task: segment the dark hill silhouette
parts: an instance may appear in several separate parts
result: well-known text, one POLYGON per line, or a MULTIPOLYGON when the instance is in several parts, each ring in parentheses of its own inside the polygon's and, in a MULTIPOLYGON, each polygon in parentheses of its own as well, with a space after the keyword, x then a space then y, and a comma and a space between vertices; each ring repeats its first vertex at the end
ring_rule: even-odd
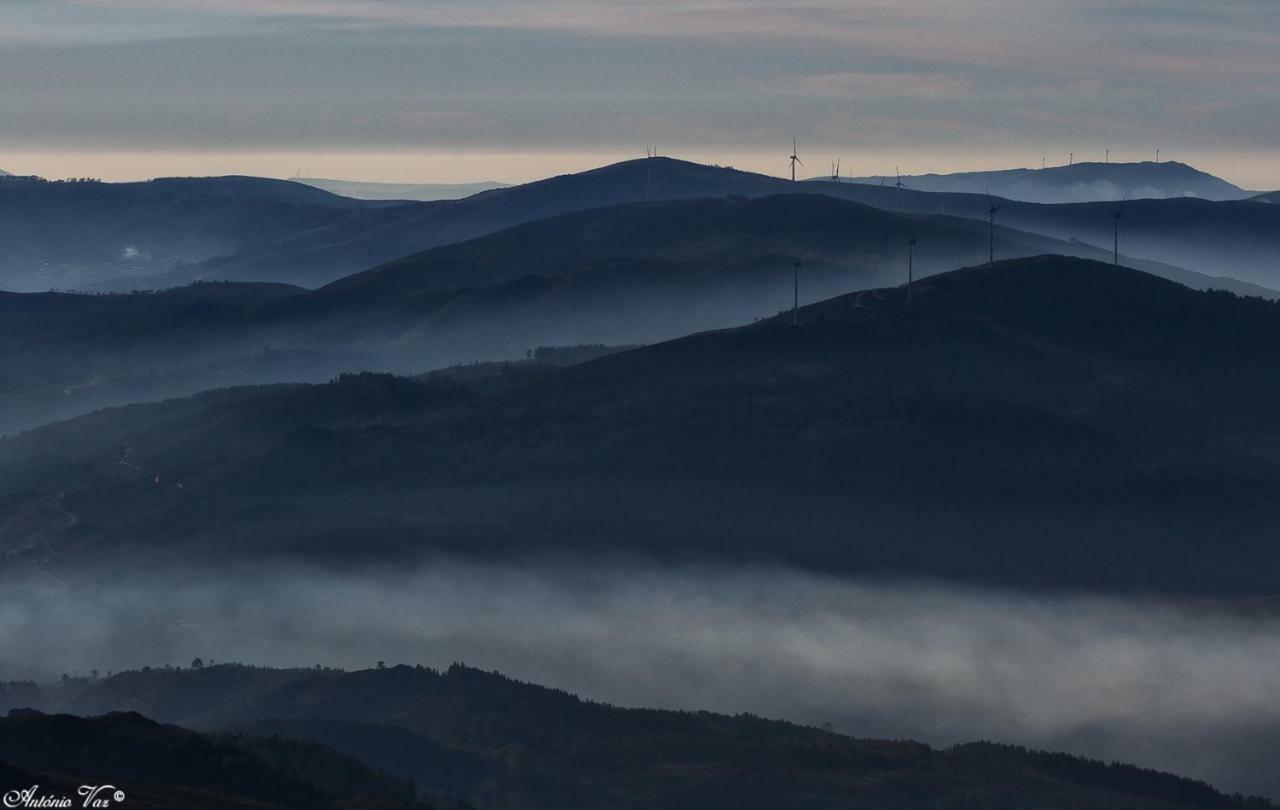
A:
MULTIPOLYGON (((38 702, 86 713, 115 705, 206 730, 242 725, 286 736, 333 738, 359 752, 368 764, 400 777, 423 776, 417 787, 433 795, 445 778, 453 795, 477 807, 578 808, 813 808, 860 807, 874 809, 1035 807, 1040 809, 1269 810, 1269 801, 1224 795, 1206 784, 1140 768, 985 743, 938 750, 913 742, 862 739, 752 716, 616 708, 456 664, 444 672, 404 666, 352 672, 264 669, 225 665, 198 670, 126 672, 104 679, 24 693, 38 702)), ((117 740, 110 759, 130 761, 143 757, 152 738, 166 734, 189 746, 222 744, 130 715, 115 715, 115 723, 144 728, 117 740)), ((87 747, 106 736, 91 721, 37 716, 17 719, 37 727, 77 723, 90 726, 87 747)), ((38 745, 35 751, 20 751, 26 761, 47 762, 38 745)), ((251 785, 270 784, 266 774, 254 773, 251 785)), ((222 771, 239 777, 249 769, 223 766, 222 771)), ((174 758, 164 750, 160 764, 174 758)))
MULTIPOLYGON (((1090 202, 1136 198, 1171 198, 1196 197, 1208 200, 1236 200, 1248 197, 1250 193, 1226 181, 1177 161, 1145 162, 1127 163, 1081 162, 1066 166, 1055 166, 1042 169, 1017 169, 903 176, 901 181, 916 191, 979 193, 987 192, 1008 199, 1037 203, 1090 202)), ((892 184, 897 176, 888 178, 874 177, 852 178, 851 183, 878 184, 883 178, 892 184)))
POLYGON ((1280 202, 1280 191, 1279 191, 1260 194, 1250 198, 1253 201, 1273 204, 1280 202))
POLYGON ((268 738, 205 736, 170 725, 162 725, 133 712, 114 711, 90 718, 17 710, 0 720, 0 760, 25 770, 0 783, 0 793, 41 785, 41 795, 58 790, 58 781, 67 783, 60 792, 80 805, 79 784, 112 785, 101 798, 109 798, 113 805, 176 808, 237 808, 368 807, 409 808, 413 789, 409 782, 388 778, 368 766, 316 744, 268 738), (124 795, 120 801, 111 798, 118 788, 124 795), (42 774, 54 774, 53 786, 42 774))
POLYGON ((0 487, 12 504, 0 540, 12 558, 67 566, 177 554, 243 558, 284 552, 319 559, 410 555, 434 550, 503 555, 577 549, 719 559, 758 559, 858 573, 921 574, 1003 585, 1215 593, 1269 593, 1278 574, 1269 538, 1280 523, 1276 497, 1280 458, 1268 440, 1280 384, 1273 347, 1280 338, 1280 303, 1196 291, 1135 271, 1063 257, 1040 257, 934 276, 921 284, 910 307, 901 288, 852 294, 806 307, 794 328, 789 315, 611 355, 482 396, 449 384, 360 375, 327 386, 244 389, 96 413, 0 444, 0 487))

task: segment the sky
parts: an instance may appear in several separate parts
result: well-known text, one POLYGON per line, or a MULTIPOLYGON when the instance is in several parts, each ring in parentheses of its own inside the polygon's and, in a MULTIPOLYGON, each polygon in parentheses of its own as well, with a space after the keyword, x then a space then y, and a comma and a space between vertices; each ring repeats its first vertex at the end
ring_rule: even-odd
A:
POLYGON ((1155 155, 1187 162, 1253 189, 1280 188, 1280 34, 1280 0, 798 0, 644 0, 6 0, 0 6, 0 168, 14 173, 130 179, 160 175, 240 173, 414 182, 521 181, 642 155, 648 143, 669 155, 783 175, 793 136, 812 175, 824 174, 837 156, 850 174, 911 173, 1051 164, 1092 159, 1145 160, 1155 155))

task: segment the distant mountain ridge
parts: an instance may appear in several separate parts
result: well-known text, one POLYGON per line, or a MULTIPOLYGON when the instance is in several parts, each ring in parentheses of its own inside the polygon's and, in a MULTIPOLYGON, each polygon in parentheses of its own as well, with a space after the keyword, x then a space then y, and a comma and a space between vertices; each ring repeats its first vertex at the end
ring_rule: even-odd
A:
MULTIPOLYGON (((519 224, 559 214, 636 202, 734 196, 755 197, 804 192, 850 200, 896 213, 939 214, 986 221, 989 204, 983 193, 901 191, 889 186, 810 181, 798 184, 779 178, 665 158, 631 160, 594 170, 481 193, 461 200, 375 212, 376 227, 342 223, 280 241, 266 250, 251 250, 188 268, 176 280, 181 284, 193 277, 210 279, 273 280, 313 287, 432 247, 456 243, 519 224)), ((1126 217, 1121 235, 1121 254, 1157 261, 1214 276, 1228 276, 1264 286, 1280 283, 1274 256, 1280 255, 1280 210, 1243 203, 1182 198, 1132 201, 1125 206, 1126 217)), ((1052 205, 1004 201, 997 223, 1063 240, 1076 239, 1105 250, 1112 245, 1115 201, 1052 205)))
POLYGON ((505 184, 490 181, 470 183, 402 183, 359 181, 304 177, 293 177, 291 181, 315 187, 340 195, 357 199, 396 201, 435 201, 460 199, 480 192, 509 187, 505 184))
MULTIPOLYGON (((1235 200, 1247 198, 1250 193, 1226 181, 1177 161, 1148 162, 1112 163, 1084 162, 1041 169, 1016 169, 902 176, 901 181, 910 189, 928 192, 988 193, 1008 199, 1037 203, 1093 202, 1131 198, 1168 198, 1195 197, 1210 200, 1235 200)), ((883 182, 894 185, 898 177, 872 177, 852 178, 851 182, 873 184, 883 182)))
MULTIPOLYGON (((39 209, 19 192, 25 185, 7 177, 0 189, 0 233, 0 287, 25 290, 60 288, 115 290, 177 286, 196 280, 270 281, 314 287, 432 247, 456 243, 549 216, 634 202, 735 196, 757 197, 806 191, 858 202, 896 213, 942 214, 986 221, 988 204, 985 195, 902 190, 887 186, 824 182, 791 183, 780 178, 654 157, 481 193, 455 201, 397 203, 348 200, 296 183, 260 180, 256 192, 246 185, 238 221, 216 205, 197 218, 202 181, 190 180, 182 205, 159 207, 147 184, 62 184, 60 205, 39 209), (270 184, 311 192, 315 198, 295 193, 289 202, 262 192, 270 184), (78 207, 98 208, 108 198, 112 205, 89 216, 78 207)), ((1272 206, 1185 199, 1135 200, 1127 205, 1120 250, 1127 255, 1268 286, 1278 285, 1275 257, 1280 250, 1280 214, 1272 206)), ((1007 202, 999 213, 999 224, 1064 240, 1076 239, 1105 250, 1112 242, 1115 202, 1056 205, 1007 202)))

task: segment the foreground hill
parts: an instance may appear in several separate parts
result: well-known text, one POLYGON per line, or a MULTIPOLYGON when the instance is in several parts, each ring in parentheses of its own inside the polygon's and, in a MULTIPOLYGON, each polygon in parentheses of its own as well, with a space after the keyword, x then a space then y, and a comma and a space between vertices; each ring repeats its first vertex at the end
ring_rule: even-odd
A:
MULTIPOLYGON (((1247 198, 1250 193, 1226 181, 1177 161, 1146 162, 1110 163, 1084 162, 1041 169, 1018 169, 904 176, 901 181, 914 190, 932 192, 988 193, 1012 200, 1037 203, 1116 201, 1126 198, 1171 198, 1194 197, 1209 200, 1235 200, 1247 198)), ((852 179, 856 183, 874 184, 886 180, 893 183, 897 178, 864 177, 852 179)))
POLYGON ((301 184, 247 177, 169 178, 137 183, 106 183, 90 181, 52 182, 36 178, 8 178, 0 180, 0 288, 12 290, 47 290, 53 288, 131 289, 155 286, 151 281, 180 267, 241 250, 259 248, 286 236, 308 231, 354 216, 376 204, 347 199, 301 184))
POLYGON ((853 573, 919 574, 1001 585, 1210 593, 1272 593, 1280 565, 1271 537, 1280 525, 1272 404, 1280 393, 1274 346, 1280 338, 1280 304, 1219 293, 1200 293, 1139 272, 1082 260, 1042 257, 934 276, 919 285, 909 306, 902 288, 847 295, 803 308, 798 327, 786 316, 619 353, 483 395, 451 383, 356 375, 330 385, 231 389, 189 399, 104 411, 0 443, 1 547, 10 560, 47 566, 125 565, 174 556, 244 560, 285 553, 315 560, 386 559, 440 551, 492 556, 582 552, 783 562, 853 573))
MULTIPOLYGON (((0 743, 0 761, 12 757, 24 767, 48 768, 74 758, 102 767, 92 754, 98 745, 112 761, 125 763, 124 777, 163 778, 170 784, 204 787, 209 774, 225 777, 211 787, 225 791, 248 784, 247 794, 279 801, 290 784, 246 755, 181 757, 160 742, 173 741, 189 750, 236 747, 282 759, 288 749, 305 751, 289 776, 314 776, 318 753, 288 739, 320 741, 400 779, 411 779, 426 797, 453 796, 477 808, 778 808, 1035 808, 1039 810, 1138 808, 1142 810, 1270 808, 1269 801, 1223 795, 1205 784, 1138 768, 985 743, 936 750, 919 743, 867 740, 747 715, 619 709, 455 664, 444 672, 404 666, 356 672, 263 669, 226 665, 193 670, 146 670, 45 688, 19 683, 0 690, 0 703, 24 703, 93 714, 111 705, 209 731, 231 728, 268 736, 207 738, 125 714, 85 721, 67 717, 23 716, 0 722, 11 744, 0 743), (84 740, 73 746, 66 733, 80 729, 84 740), (184 767, 164 770, 163 763, 176 760, 184 767), (21 744, 39 733, 43 743, 21 744)), ((367 776, 357 784, 379 786, 367 776)))
POLYGON ((194 808, 353 808, 410 808, 414 791, 411 782, 388 777, 355 760, 319 745, 278 739, 238 736, 204 736, 173 726, 161 725, 133 712, 112 712, 88 718, 16 709, 0 721, 0 794, 37 786, 39 795, 70 797, 77 807, 85 800, 77 792, 81 784, 109 786, 97 798, 114 806, 185 809, 194 808))

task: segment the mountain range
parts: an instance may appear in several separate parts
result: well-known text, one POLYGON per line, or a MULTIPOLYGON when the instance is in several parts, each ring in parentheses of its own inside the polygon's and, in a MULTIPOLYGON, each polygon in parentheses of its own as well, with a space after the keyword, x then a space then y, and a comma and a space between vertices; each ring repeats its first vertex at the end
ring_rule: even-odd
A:
POLYGON ((0 542, 6 558, 52 569, 128 565, 165 558, 251 560, 281 554, 316 560, 389 559, 444 552, 489 556, 582 552, 778 562, 852 574, 922 575, 1004 586, 1237 595, 1268 593, 1278 573, 1271 537, 1280 522, 1270 406, 1280 392, 1273 347, 1280 338, 1279 303, 1192 290, 1141 272, 1084 260, 1044 256, 937 275, 916 284, 910 304, 902 286, 845 295, 783 314, 742 327, 699 334, 476 390, 456 380, 353 375, 327 385, 242 388, 100 412, 14 437, 0 444, 0 492, 7 493, 0 542), (805 529, 778 543, 801 514, 805 529))
POLYGON ((1247 198, 1251 193, 1219 178, 1175 161, 1151 162, 1132 163, 1084 162, 1038 169, 1017 169, 903 176, 853 178, 850 182, 870 184, 903 182, 909 189, 932 192, 990 193, 999 197, 1026 202, 1049 203, 1116 201, 1126 198, 1171 198, 1194 197, 1209 200, 1235 200, 1247 198))
MULTIPOLYGON (((149 184, 45 184, 68 189, 30 188, 33 181, 0 183, 0 212, 11 212, 0 271, 8 289, 37 290, 62 287, 116 291, 181 285, 194 280, 268 281, 315 287, 422 250, 459 242, 557 214, 634 202, 739 196, 757 197, 806 191, 858 202, 893 212, 946 215, 987 221, 989 203, 984 195, 900 190, 887 186, 824 182, 794 184, 778 178, 655 157, 481 193, 460 200, 423 203, 348 201, 297 183, 256 180, 257 195, 272 187, 269 208, 248 195, 246 222, 213 217, 218 226, 187 234, 183 219, 171 225, 169 203, 152 193, 149 184), (137 223, 102 214, 79 212, 78 205, 137 193, 142 203, 113 202, 107 212, 138 210, 137 223), (44 206, 38 227, 26 211, 37 203, 44 206), (297 199, 287 205, 279 199, 286 191, 297 199), (102 227, 83 225, 98 218, 102 227)), ((1244 203, 1185 199, 1135 200, 1125 206, 1120 251, 1133 258, 1157 261, 1214 276, 1229 276, 1263 286, 1280 286, 1274 270, 1280 224, 1275 208, 1244 203)), ((999 201, 998 223, 1065 241, 1080 240, 1105 251, 1112 243, 1116 202, 1047 205, 999 201)), ((232 180, 152 181, 185 190, 183 210, 206 198, 226 201, 216 190, 232 180)))
MULTIPOLYGON (((629 161, 595 170, 482 193, 431 208, 400 207, 377 214, 378 225, 341 223, 282 240, 266 249, 253 249, 191 267, 172 278, 177 284, 197 277, 206 279, 279 281, 313 287, 434 246, 458 242, 518 224, 563 213, 633 202, 738 196, 753 197, 792 193, 798 190, 835 197, 899 213, 938 214, 987 221, 989 204, 986 195, 902 190, 887 186, 824 182, 793 183, 784 179, 663 158, 629 161)), ((1165 263, 1214 276, 1228 276, 1264 286, 1280 286, 1273 258, 1280 249, 1280 212, 1244 202, 1220 202, 1183 198, 1163 200, 1136 200, 1124 205, 1120 250, 1127 256, 1165 263)), ((1112 245, 1116 202, 1047 205, 999 200, 998 224, 1062 240, 1078 240, 1105 250, 1112 245)))
POLYGON ((144 669, 101 678, 74 678, 47 688, 31 683, 0 684, 0 704, 21 709, 0 720, 0 789, 108 779, 142 807, 410 808, 451 810, 505 808, 777 808, 975 808, 1035 807, 1041 810, 1178 810, 1269 810, 1265 799, 1226 795, 1203 783, 1140 768, 987 743, 972 743, 939 750, 911 741, 867 740, 753 716, 618 708, 456 664, 443 671, 404 666, 357 671, 263 669, 224 664, 183 669, 144 669), (108 706, 127 709, 88 718, 33 712, 31 705, 93 716, 108 706), (200 733, 152 721, 142 715, 199 729, 200 733))
MULTIPOLYGON (((958 217, 898 214, 822 195, 783 195, 771 197, 729 197, 636 203, 562 214, 409 256, 311 291, 280 284, 205 283, 142 295, 0 294, 0 372, 9 383, 0 399, 7 404, 0 431, 13 431, 100 407, 236 384, 325 380, 342 371, 365 369, 415 373, 463 362, 519 358, 534 346, 648 343, 767 317, 793 304, 796 261, 801 262, 799 296, 805 303, 860 289, 905 283, 908 241, 915 238, 914 273, 919 277, 986 259, 989 233, 985 224, 958 217)), ((995 247, 1001 257, 1053 253, 1103 259, 1103 250, 999 227, 995 247)), ((1225 287, 1240 293, 1271 297, 1270 290, 1125 257, 1124 262, 1196 288, 1225 287)))

